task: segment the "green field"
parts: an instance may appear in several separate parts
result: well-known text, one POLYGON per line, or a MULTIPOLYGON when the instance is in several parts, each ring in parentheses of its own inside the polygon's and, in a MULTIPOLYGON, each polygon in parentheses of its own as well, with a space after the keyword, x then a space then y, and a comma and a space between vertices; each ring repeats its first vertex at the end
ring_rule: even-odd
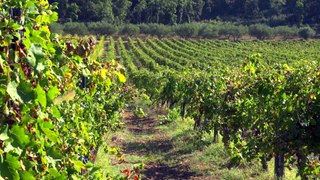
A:
MULTIPOLYGON (((286 178, 293 179, 298 171, 305 177, 317 177, 318 160, 310 157, 306 160, 304 165, 297 165, 297 152, 306 153, 317 152, 317 147, 311 142, 318 137, 312 134, 318 128, 317 121, 311 118, 317 118, 318 75, 320 41, 302 41, 298 40, 284 41, 251 41, 237 42, 197 39, 189 39, 119 38, 115 39, 110 38, 107 44, 109 58, 116 59, 126 67, 129 82, 156 107, 175 112, 177 118, 165 118, 168 126, 155 126, 168 136, 161 138, 164 142, 171 138, 170 145, 175 148, 169 148, 168 152, 150 153, 149 144, 140 140, 155 141, 159 140, 157 133, 147 136, 128 130, 115 137, 128 139, 142 148, 134 149, 137 153, 146 149, 146 153, 140 154, 141 160, 129 153, 127 157, 137 163, 142 161, 146 163, 147 167, 143 176, 147 178, 192 178, 237 179, 273 179, 273 169, 281 168, 284 164, 274 164, 272 158, 284 156, 292 158, 284 163, 294 171, 286 170, 286 178), (175 170, 182 158, 186 158, 186 162, 182 164, 188 167, 190 171, 184 172, 186 176, 157 175, 152 169, 154 163, 165 164, 167 169, 175 170), (264 171, 259 164, 261 159, 265 158, 268 171, 264 171), (190 124, 180 118, 191 118, 190 124), (213 143, 214 139, 222 141, 222 143, 213 143), (309 164, 316 163, 315 167, 309 164), (285 149, 284 144, 290 148, 285 149), (180 154, 176 152, 187 152, 180 154), (301 133, 306 135, 297 135, 301 133)), ((133 103, 133 107, 150 111, 150 105, 133 103)), ((164 117, 153 112, 152 120, 161 123, 164 117)), ((144 125, 143 120, 135 119, 137 127, 144 125)), ((124 149, 133 148, 123 145, 124 149)))
POLYGON ((129 38, 125 41, 121 38, 115 40, 111 37, 108 49, 110 58, 118 59, 126 66, 129 71, 136 69, 140 70, 145 69, 154 72, 158 72, 164 69, 170 69, 176 71, 183 69, 193 68, 201 70, 214 70, 218 67, 225 67, 238 65, 248 56, 259 53, 263 56, 263 61, 269 64, 282 63, 295 63, 303 60, 307 60, 311 61, 320 59, 318 54, 320 42, 318 41, 304 41, 300 40, 282 41, 250 41, 238 42, 211 40, 195 39, 190 40, 180 39, 134 39, 129 38))

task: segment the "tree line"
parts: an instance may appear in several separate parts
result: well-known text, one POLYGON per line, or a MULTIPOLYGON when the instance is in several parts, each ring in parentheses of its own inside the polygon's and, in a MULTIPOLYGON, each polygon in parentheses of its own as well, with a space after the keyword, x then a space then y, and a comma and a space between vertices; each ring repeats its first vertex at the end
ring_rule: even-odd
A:
POLYGON ((240 41, 243 37, 248 38, 248 37, 262 40, 278 38, 281 38, 285 40, 299 38, 307 39, 316 37, 317 33, 311 26, 304 26, 299 28, 295 26, 290 27, 288 26, 279 26, 273 27, 263 24, 253 24, 249 26, 236 24, 229 22, 216 22, 204 23, 195 22, 191 23, 186 23, 174 25, 166 25, 153 23, 149 24, 141 23, 143 24, 124 24, 118 25, 102 22, 68 22, 63 24, 57 23, 50 24, 50 30, 55 33, 63 34, 78 35, 83 36, 92 34, 100 36, 102 35, 113 36, 129 36, 133 37, 142 35, 143 36, 147 35, 156 36, 159 38, 166 38, 174 36, 179 36, 183 38, 188 38, 199 37, 213 39, 227 39, 235 41, 240 41))
POLYGON ((265 23, 272 26, 281 25, 295 25, 300 26, 304 24, 317 24, 320 20, 320 14, 318 10, 320 7, 320 1, 312 0, 48 0, 52 3, 57 3, 60 22, 73 21, 89 22, 104 21, 115 24, 130 23, 150 23, 177 24, 189 22, 211 20, 238 21, 245 24, 265 23))

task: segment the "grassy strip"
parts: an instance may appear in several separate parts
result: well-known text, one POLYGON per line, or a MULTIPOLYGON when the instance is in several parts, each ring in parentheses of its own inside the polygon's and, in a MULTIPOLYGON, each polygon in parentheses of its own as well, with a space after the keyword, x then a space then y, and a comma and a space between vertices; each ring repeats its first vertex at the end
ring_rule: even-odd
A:
MULTIPOLYGON (((213 137, 209 133, 201 137, 193 130, 193 119, 187 118, 184 120, 179 119, 174 120, 170 120, 170 112, 166 116, 154 114, 147 118, 134 120, 137 122, 132 126, 128 127, 138 129, 138 131, 133 131, 126 128, 118 132, 105 135, 106 143, 111 147, 119 147, 123 149, 125 163, 119 164, 115 166, 111 165, 118 161, 115 155, 111 155, 105 152, 100 148, 98 155, 96 164, 101 167, 106 174, 115 175, 125 169, 130 169, 135 165, 141 163, 149 164, 151 163, 164 165, 169 168, 186 167, 193 177, 234 180, 251 179, 259 179, 263 180, 270 179, 274 179, 273 172, 273 161, 269 161, 269 171, 263 171, 258 161, 243 163, 237 166, 230 166, 230 157, 228 153, 224 148, 222 143, 212 144, 213 137), (145 129, 146 123, 152 120, 156 125, 150 129, 145 129), (155 144, 159 142, 165 144, 164 142, 169 143, 170 146, 164 148, 155 144)), ((295 177, 296 171, 286 169, 286 178, 292 180, 299 179, 295 177)), ((142 173, 149 174, 148 166, 142 173)), ((175 177, 173 175, 166 177, 175 177)), ((126 123, 131 122, 127 120, 126 123)))

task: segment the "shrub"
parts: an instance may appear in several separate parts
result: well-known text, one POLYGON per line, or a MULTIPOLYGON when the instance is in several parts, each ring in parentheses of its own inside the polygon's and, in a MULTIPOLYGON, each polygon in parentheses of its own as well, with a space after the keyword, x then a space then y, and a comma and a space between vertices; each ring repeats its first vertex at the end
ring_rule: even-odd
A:
POLYGON ((199 31, 199 35, 205 38, 215 38, 219 36, 219 30, 218 26, 214 25, 204 24, 200 27, 199 31))
POLYGON ((141 24, 138 25, 140 30, 140 33, 148 35, 149 33, 150 35, 152 31, 150 25, 148 24, 143 24, 145 23, 141 24))
POLYGON ((230 25, 232 26, 228 26, 228 30, 227 30, 229 34, 233 37, 234 41, 238 41, 240 37, 241 37, 248 33, 248 27, 246 26, 239 25, 241 26, 230 25))
POLYGON ((218 31, 219 36, 224 36, 228 38, 229 39, 231 35, 230 36, 229 28, 225 25, 224 25, 220 27, 219 32, 218 31))
POLYGON ((84 23, 74 22, 68 22, 70 23, 65 23, 64 25, 64 29, 63 29, 65 33, 74 35, 76 34, 82 36, 80 35, 85 35, 89 34, 88 28, 87 27, 84 23))
POLYGON ((281 36, 285 39, 287 39, 291 37, 296 36, 298 33, 298 29, 295 27, 283 26, 279 26, 275 28, 275 34, 279 36, 281 36))
POLYGON ((92 22, 87 24, 89 31, 94 34, 99 35, 112 35, 118 32, 118 30, 117 26, 110 24, 106 22, 100 21, 102 22, 92 22))
POLYGON ((176 25, 174 29, 175 34, 181 36, 185 38, 190 37, 197 36, 199 32, 199 28, 198 24, 179 24, 181 25, 176 25))
POLYGON ((49 25, 49 28, 52 33, 62 34, 63 32, 64 26, 62 24, 58 23, 53 23, 49 25))
POLYGON ((149 27, 150 25, 151 34, 154 35, 158 36, 160 38, 168 35, 172 33, 172 31, 170 26, 168 26, 161 24, 150 24, 149 27))
POLYGON ((135 36, 139 34, 140 30, 139 26, 131 24, 126 24, 122 26, 121 29, 121 34, 124 35, 131 36, 135 36))
POLYGON ((262 24, 257 24, 255 25, 251 25, 249 28, 249 33, 250 35, 255 37, 260 40, 268 39, 272 37, 274 33, 274 32, 273 28, 270 27, 266 25, 262 24))
POLYGON ((139 25, 140 29, 140 33, 146 34, 149 35, 154 35, 159 37, 159 38, 167 36, 171 34, 172 32, 171 26, 160 24, 141 24, 139 25))
POLYGON ((304 27, 303 27, 299 29, 299 34, 302 38, 307 39, 314 37, 316 35, 316 31, 310 27, 308 26, 304 27))
POLYGON ((239 38, 248 33, 248 28, 247 26, 239 25, 239 26, 231 24, 225 24, 224 26, 223 24, 219 30, 219 35, 221 36, 225 36, 229 39, 231 35, 233 37, 234 41, 238 41, 239 38))

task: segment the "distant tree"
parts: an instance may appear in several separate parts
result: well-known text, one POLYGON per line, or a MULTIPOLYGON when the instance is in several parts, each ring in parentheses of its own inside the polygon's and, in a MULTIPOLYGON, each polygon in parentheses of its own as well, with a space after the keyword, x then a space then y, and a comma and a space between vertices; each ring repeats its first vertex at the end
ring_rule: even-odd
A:
POLYGON ((79 6, 75 3, 70 3, 72 4, 68 4, 67 7, 66 12, 66 16, 72 19, 72 21, 77 21, 78 19, 78 15, 80 11, 80 10, 79 6))
POLYGON ((302 0, 298 0, 296 3, 295 10, 294 14, 297 26, 299 27, 303 24, 304 14, 304 4, 302 0))
POLYGON ((318 0, 305 0, 304 3, 304 12, 303 10, 304 18, 303 16, 304 20, 303 23, 308 24, 316 24, 320 22, 320 15, 319 11, 320 7, 320 1, 318 0))
POLYGON ((58 9, 55 10, 58 12, 60 20, 63 19, 68 18, 67 14, 67 10, 68 4, 69 6, 68 0, 49 0, 49 2, 50 4, 55 3, 59 4, 58 5, 58 9))
POLYGON ((249 0, 251 1, 247 1, 244 6, 244 16, 247 18, 260 18, 261 16, 259 7, 258 2, 257 0, 249 0))
POLYGON ((120 24, 124 22, 126 22, 128 21, 127 17, 128 19, 129 10, 132 4, 132 2, 128 0, 112 0, 112 9, 115 21, 118 24, 120 24))
POLYGON ((177 22, 177 12, 178 2, 175 0, 162 0, 161 3, 162 12, 163 14, 159 17, 161 17, 159 21, 161 22, 159 23, 170 24, 176 24, 177 22))
POLYGON ((273 28, 270 27, 266 25, 261 24, 257 24, 255 25, 251 25, 249 28, 249 33, 250 35, 255 37, 260 40, 268 39, 272 37, 274 33, 274 32, 273 28))
POLYGON ((201 24, 199 31, 199 35, 205 38, 215 38, 219 36, 219 27, 215 25, 213 25, 203 24, 202 26, 201 24))
POLYGON ((298 35, 298 28, 296 27, 283 26, 279 26, 275 28, 275 34, 279 36, 281 36, 285 39, 287 39, 294 36, 298 35))
POLYGON ((121 30, 121 34, 124 35, 131 36, 135 36, 139 34, 140 30, 139 26, 134 25, 130 24, 126 24, 122 26, 121 30))
POLYGON ((299 34, 302 38, 307 39, 314 37, 316 35, 316 31, 311 28, 312 27, 307 26, 305 27, 303 27, 299 29, 299 34))
POLYGON ((170 34, 171 32, 171 28, 170 26, 166 26, 162 24, 149 24, 150 32, 151 35, 155 35, 159 37, 160 38, 161 38, 170 34))
POLYGON ((239 41, 239 37, 240 38, 248 33, 248 27, 246 26, 241 26, 243 25, 237 26, 234 25, 229 27, 229 32, 231 36, 232 36, 234 41, 239 41))
POLYGON ((214 18, 212 16, 213 10, 214 0, 205 0, 204 3, 202 17, 202 19, 210 19, 214 18))
POLYGON ((135 5, 132 11, 131 16, 133 22, 136 23, 142 23, 143 21, 142 16, 147 8, 147 4, 146 0, 142 0, 138 2, 139 3, 135 5))
POLYGON ((204 0, 193 0, 192 3, 193 1, 192 7, 193 5, 194 15, 194 19, 197 21, 201 20, 201 16, 203 12, 203 8, 205 4, 204 0))
POLYGON ((196 36, 197 36, 199 32, 199 28, 198 24, 192 24, 184 23, 186 24, 181 24, 174 27, 174 30, 176 34, 185 38, 196 36))
POLYGON ((183 17, 186 6, 186 4, 187 4, 185 0, 178 0, 177 9, 177 21, 178 23, 182 23, 183 21, 183 17))
POLYGON ((114 23, 118 25, 124 23, 149 23, 178 24, 194 22, 205 20, 214 20, 218 19, 225 21, 239 22, 246 25, 261 23, 267 24, 272 26, 285 25, 295 25, 299 27, 304 24, 308 24, 314 26, 320 22, 320 1, 316 0, 49 0, 50 3, 57 2, 59 9, 57 10, 59 14, 60 22, 77 21, 85 22, 100 21, 105 21, 109 23, 114 23))

